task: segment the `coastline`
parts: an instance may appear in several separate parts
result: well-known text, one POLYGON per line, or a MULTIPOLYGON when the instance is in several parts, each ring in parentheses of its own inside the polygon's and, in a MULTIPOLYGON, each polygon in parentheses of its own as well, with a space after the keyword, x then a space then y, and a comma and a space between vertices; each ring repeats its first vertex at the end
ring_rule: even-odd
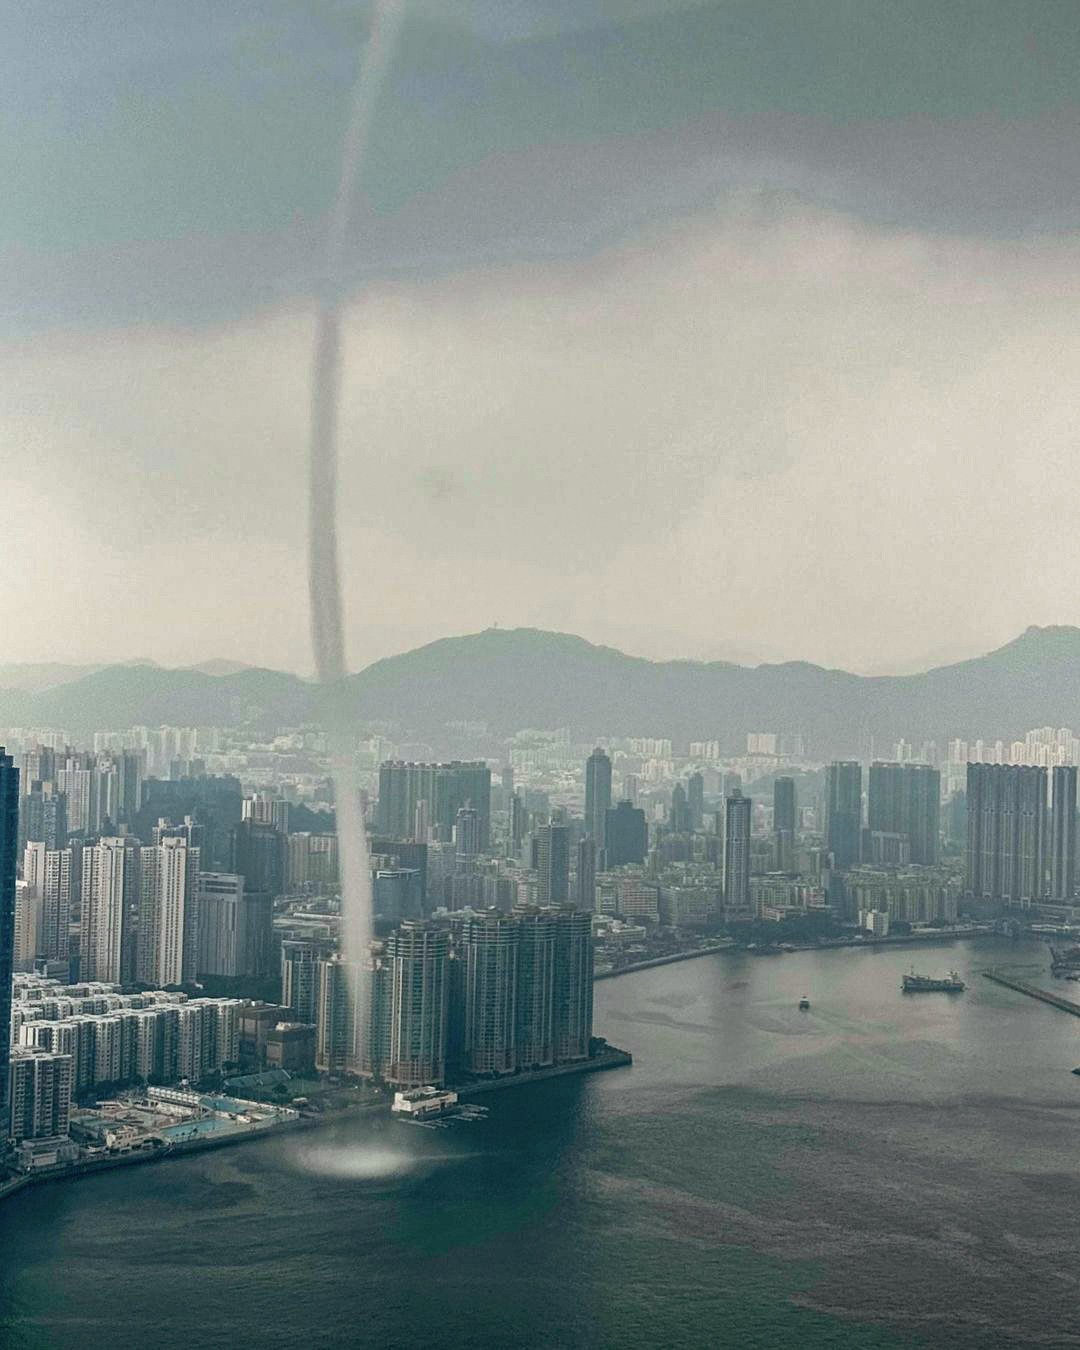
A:
MULTIPOLYGON (((389 1097, 376 1101, 358 1102, 340 1111, 300 1116, 256 1129, 204 1136, 172 1143, 166 1148, 151 1150, 135 1150, 111 1156, 90 1158, 37 1172, 15 1175, 0 1182, 0 1202, 29 1187, 55 1182, 76 1181, 117 1168, 167 1162, 178 1157, 280 1135, 285 1132, 316 1128, 353 1111, 390 1115, 390 1101, 389 1097)), ((600 1072, 632 1065, 632 1054, 607 1044, 588 1059, 493 1079, 450 1086, 460 1097, 465 1098, 566 1076, 600 1072)))
POLYGON ((740 946, 731 942, 713 947, 698 948, 634 962, 615 968, 602 970, 594 974, 594 982, 710 955, 727 954, 780 956, 797 952, 856 949, 881 946, 923 946, 936 945, 994 934, 993 925, 943 930, 923 930, 917 933, 891 935, 883 937, 841 938, 812 943, 786 943, 782 946, 740 946))
POLYGON ((737 950, 734 946, 725 945, 669 954, 632 963, 623 966, 594 973, 594 983, 601 980, 609 979, 639 971, 706 956, 737 950))
POLYGON ((238 1144, 255 1139, 273 1137, 285 1132, 312 1127, 322 1123, 318 1117, 301 1117, 248 1131, 237 1131, 176 1142, 165 1148, 150 1150, 136 1150, 105 1157, 98 1156, 34 1172, 16 1175, 0 1183, 0 1202, 27 1187, 55 1182, 76 1181, 118 1168, 164 1162, 177 1157, 238 1144))
POLYGON ((632 1065, 633 1061, 630 1052, 606 1044, 598 1053, 586 1059, 486 1080, 481 1080, 463 1085, 450 1085, 450 1089, 461 1097, 472 1096, 502 1089, 507 1089, 565 1076, 598 1072, 632 1065))

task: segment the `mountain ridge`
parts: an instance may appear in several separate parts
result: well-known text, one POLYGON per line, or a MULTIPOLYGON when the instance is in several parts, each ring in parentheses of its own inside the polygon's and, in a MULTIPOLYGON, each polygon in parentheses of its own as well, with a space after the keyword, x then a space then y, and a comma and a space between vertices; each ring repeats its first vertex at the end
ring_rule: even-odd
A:
MULTIPOLYGON (((730 661, 650 660, 570 634, 538 629, 495 629, 439 640, 375 662, 341 682, 359 723, 393 723, 410 736, 436 738, 449 722, 479 722, 501 736, 526 727, 568 727, 582 735, 663 735, 678 740, 721 738, 734 750, 747 731, 801 733, 819 754, 864 753, 871 737, 879 754, 889 749, 888 738, 940 739, 950 735, 1011 739, 1036 725, 1070 725, 1080 712, 1080 627, 1031 627, 994 651, 912 675, 862 675, 801 660, 744 667, 730 661)), ((44 689, 0 688, 0 726, 49 726, 79 732, 139 725, 293 725, 315 718, 319 688, 291 673, 217 661, 179 669, 150 665, 109 665, 44 689)))

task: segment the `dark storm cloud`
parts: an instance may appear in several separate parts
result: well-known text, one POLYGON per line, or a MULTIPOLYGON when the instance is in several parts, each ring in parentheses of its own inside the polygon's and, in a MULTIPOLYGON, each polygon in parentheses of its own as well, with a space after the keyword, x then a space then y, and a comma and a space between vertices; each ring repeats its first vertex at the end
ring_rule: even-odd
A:
MULTIPOLYGON (((1075 74, 1080 65, 1080 28, 1073 3, 894 3, 884 0, 676 4, 641 0, 440 4, 414 0, 374 140, 352 264, 357 279, 430 275, 473 264, 587 253, 640 227, 709 205, 733 191, 771 189, 892 226, 1006 235, 1071 228, 1080 217, 1080 142, 1075 74)), ((0 269, 7 324, 18 331, 53 323, 216 321, 308 291, 333 183, 347 92, 365 27, 364 7, 340 2, 84 6, 70 2, 13 7, 8 24, 9 77, 0 93, 5 125, 5 181, 17 185, 0 226, 0 269)))
MULTIPOLYGON (((354 664, 426 638, 500 621, 569 629, 661 656, 736 647, 859 666, 990 646, 1033 622, 1075 622, 1080 556, 1059 524, 1074 517, 1080 161, 1076 85, 1080 40, 1074 0, 723 0, 409 0, 404 35, 380 110, 350 246, 340 504, 354 664)), ((140 653, 180 663, 215 654, 304 668, 308 664, 303 511, 312 304, 350 84, 365 34, 365 8, 332 0, 202 0, 164 5, 21 1, 4 11, 9 77, 0 84, 5 209, 0 214, 0 482, 10 563, 0 619, 26 658, 102 660, 140 653), (182 596, 164 622, 147 595, 182 596)))

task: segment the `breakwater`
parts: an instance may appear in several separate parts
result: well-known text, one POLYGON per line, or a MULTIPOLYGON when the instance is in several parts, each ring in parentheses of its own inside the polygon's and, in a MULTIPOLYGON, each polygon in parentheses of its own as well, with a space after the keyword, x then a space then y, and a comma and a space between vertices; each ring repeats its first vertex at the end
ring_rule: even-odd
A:
POLYGON ((733 945, 725 945, 670 954, 631 963, 615 968, 603 970, 594 973, 594 982, 648 969, 719 953, 734 950, 733 945))
POLYGON ((995 971, 983 971, 983 976, 996 984, 1008 988, 1076 1016, 1080 1017, 1080 1004, 995 971))

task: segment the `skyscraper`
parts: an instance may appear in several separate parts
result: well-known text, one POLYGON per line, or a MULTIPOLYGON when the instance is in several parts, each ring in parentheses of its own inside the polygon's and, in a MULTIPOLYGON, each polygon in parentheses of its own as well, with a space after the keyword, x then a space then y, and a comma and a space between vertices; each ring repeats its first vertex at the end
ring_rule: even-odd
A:
POLYGON ((278 896, 284 892, 287 867, 287 838, 272 825, 250 817, 241 821, 233 828, 231 838, 231 864, 227 871, 243 875, 245 887, 248 891, 278 896))
POLYGON ((1076 879, 1077 845, 1077 767, 1060 765, 1053 768, 1052 783, 1050 870, 1051 874, 1050 898, 1062 902, 1069 902, 1073 898, 1076 879))
POLYGON ((19 775, 12 757, 0 746, 0 1142, 8 1132, 10 1075, 11 1007, 15 915, 16 852, 18 839, 19 775))
POLYGON ((690 828, 696 832, 702 829, 704 817, 704 776, 699 772, 692 773, 687 782, 687 797, 690 814, 690 828))
POLYGON ((862 769, 858 761, 835 762, 828 767, 826 786, 826 845, 833 858, 834 867, 843 870, 856 866, 860 859, 862 808, 862 769))
POLYGON ((451 840, 457 812, 462 806, 472 806, 478 813, 480 852, 486 851, 490 842, 490 802, 491 794, 490 769, 482 762, 454 761, 440 764, 388 761, 379 766, 378 832, 392 838, 411 839, 416 825, 418 802, 427 801, 427 819, 441 841, 451 840))
POLYGON ((376 1054, 381 1046, 380 1038, 373 1028, 373 1021, 384 1005, 375 997, 381 993, 372 970, 362 970, 358 964, 345 961, 338 953, 320 962, 318 969, 316 1020, 316 1067, 323 1072, 366 1071, 360 1056, 376 1054), (358 1030, 363 1027, 363 1049, 359 1043, 358 1030))
POLYGON ((904 764, 904 804, 906 831, 910 844, 911 861, 916 864, 929 866, 938 864, 940 856, 941 775, 937 768, 926 764, 904 764))
POLYGON ((336 833, 295 832, 287 836, 285 843, 286 864, 285 877, 285 887, 288 892, 294 894, 313 886, 321 888, 332 888, 337 887, 339 876, 338 841, 336 833))
POLYGON ((598 848, 603 849, 605 842, 606 818, 612 802, 612 763, 606 752, 597 746, 586 760, 585 787, 585 833, 594 839, 598 848))
POLYGON ((509 800, 509 817, 508 828, 510 851, 517 856, 524 841, 526 826, 526 812, 523 800, 519 793, 513 792, 509 800))
POLYGON ((521 1070, 551 1066, 554 1061, 554 1005, 556 949, 556 916, 555 911, 528 905, 514 907, 513 915, 519 926, 517 997, 515 1032, 516 1064, 521 1070))
POLYGON ((478 811, 472 806, 458 808, 455 819, 454 836, 456 851, 459 856, 474 856, 480 852, 480 823, 478 811))
POLYGON ((740 910, 748 908, 750 901, 750 849, 751 827, 751 800, 736 789, 726 800, 724 848, 724 895, 726 908, 740 910))
POLYGON ((83 847, 81 861, 80 948, 80 979, 124 983, 134 979, 136 971, 136 943, 141 903, 140 849, 133 835, 102 838, 97 844, 83 847))
POLYGON ((537 865, 539 876, 538 897, 541 905, 564 904, 569 900, 569 827, 562 824, 549 823, 538 830, 538 858, 537 865))
POLYGON ((37 918, 34 956, 40 956, 51 962, 66 962, 69 957, 69 929, 78 896, 78 865, 79 851, 71 848, 49 849, 45 842, 32 840, 27 843, 23 852, 23 882, 37 918))
POLYGON ((691 814, 686 790, 681 783, 676 783, 672 793, 670 817, 670 827, 674 833, 689 833, 692 827, 691 814))
POLYGON ((576 892, 577 905, 580 909, 592 911, 595 907, 595 896, 597 861, 597 846, 595 840, 586 836, 578 842, 577 853, 576 892))
MULTIPOLYGON (((380 922, 400 923, 403 919, 418 919, 423 917, 423 895, 420 871, 413 868, 376 868, 372 875, 374 912, 380 922)), ((458 864, 463 863, 465 859, 458 859, 458 864)))
POLYGON ((606 828, 606 866, 613 867, 629 864, 643 864, 648 846, 648 835, 645 814, 641 808, 636 807, 629 801, 620 801, 614 809, 608 812, 606 828))
POLYGON ((137 978, 158 988, 196 979, 198 959, 198 939, 199 849, 191 847, 181 838, 169 837, 154 846, 143 848, 141 857, 142 893, 139 915, 137 978))
POLYGON ((273 955, 272 898, 266 893, 251 892, 246 889, 243 877, 232 873, 204 872, 200 870, 198 878, 198 934, 196 967, 198 975, 262 978, 272 973, 273 955))
POLYGON ((1047 769, 1039 767, 980 763, 970 763, 967 768, 967 843, 966 870, 968 891, 976 897, 1025 907, 1046 897, 1046 819, 1047 769))
POLYGON ((44 842, 49 849, 63 848, 67 839, 67 802, 66 795, 58 791, 55 784, 50 782, 35 782, 20 798, 20 848, 24 848, 27 842, 44 842))
POLYGON ((65 795, 67 806, 68 828, 72 833, 85 834, 94 832, 100 825, 94 789, 94 771, 91 765, 92 756, 68 756, 63 767, 56 770, 57 789, 65 795))
POLYGON ((44 858, 42 904, 42 935, 41 954, 48 961, 68 961, 71 953, 70 942, 71 923, 76 911, 80 893, 80 871, 81 849, 64 847, 46 850, 44 858))
POLYGON ((520 924, 517 919, 495 909, 465 920, 460 929, 457 944, 457 981, 459 992, 455 1011, 461 1020, 462 1069, 471 1074, 507 1074, 517 1068, 516 1034, 520 924))
POLYGON ((447 1038, 449 934, 425 920, 407 921, 387 939, 379 989, 385 1001, 385 1016, 389 1032, 386 1058, 380 1076, 389 1083, 405 1089, 444 1082, 447 1038))
POLYGON ((554 1053, 557 1063, 588 1058, 592 1033, 593 1001, 593 947, 591 914, 560 906, 554 913, 555 945, 553 979, 553 1031, 554 1053))
POLYGON ((795 844, 797 825, 797 810, 794 778, 781 776, 774 781, 774 804, 773 823, 777 871, 792 872, 795 868, 795 844))
POLYGON ((13 961, 14 968, 19 971, 29 971, 38 955, 41 929, 41 901, 40 892, 33 889, 23 879, 16 883, 13 961))
POLYGON ((291 1009, 297 1022, 313 1024, 317 1023, 319 996, 319 966, 331 956, 329 944, 309 940, 287 939, 281 943, 282 1003, 291 1009))
POLYGON ((933 865, 938 862, 940 850, 940 771, 928 765, 877 761, 871 765, 869 773, 867 826, 871 834, 884 834, 900 836, 907 841, 910 862, 921 865, 933 865))

